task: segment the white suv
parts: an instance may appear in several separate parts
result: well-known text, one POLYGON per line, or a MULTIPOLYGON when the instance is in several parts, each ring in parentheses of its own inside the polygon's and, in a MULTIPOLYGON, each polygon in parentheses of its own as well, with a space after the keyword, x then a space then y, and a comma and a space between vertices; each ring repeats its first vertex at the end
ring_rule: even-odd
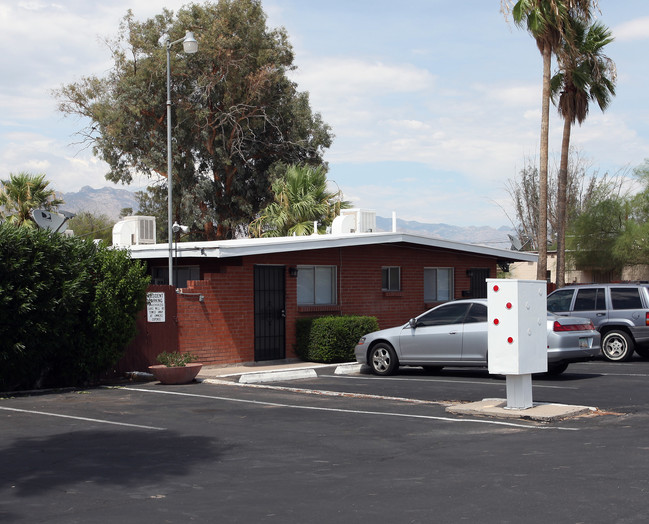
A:
POLYGON ((606 359, 617 362, 628 361, 632 356, 634 351, 643 357, 649 358, 649 284, 590 284, 566 286, 553 292, 548 296, 547 303, 548 310, 559 315, 564 314, 590 318, 602 337, 602 354, 606 359))

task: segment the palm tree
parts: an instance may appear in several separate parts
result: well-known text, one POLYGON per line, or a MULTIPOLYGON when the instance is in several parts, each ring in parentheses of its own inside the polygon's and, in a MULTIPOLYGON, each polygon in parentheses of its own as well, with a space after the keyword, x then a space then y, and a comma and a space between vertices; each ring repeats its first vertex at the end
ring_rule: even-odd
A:
POLYGON ((581 125, 587 116, 590 101, 595 101, 601 110, 605 111, 615 93, 616 70, 614 62, 603 53, 603 48, 613 40, 611 31, 603 24, 596 22, 589 27, 580 20, 571 21, 574 37, 571 48, 565 50, 559 61, 560 70, 551 80, 552 99, 564 121, 560 167, 558 177, 557 200, 557 268, 556 281, 557 287, 563 287, 565 283, 565 234, 567 218, 567 195, 568 161, 572 126, 577 122, 581 125))
POLYGON ((330 224, 342 209, 350 207, 349 203, 343 200, 341 191, 334 192, 327 190, 326 170, 321 166, 314 168, 306 166, 299 166, 291 165, 287 169, 283 177, 277 179, 272 186, 274 201, 263 210, 258 218, 250 224, 249 231, 251 236, 264 237, 271 237, 312 234, 315 221, 320 222, 323 228, 330 224))
POLYGON ((545 281, 547 269, 547 181, 549 146, 549 118, 551 63, 552 55, 560 51, 562 40, 571 42, 571 34, 567 22, 570 17, 577 19, 590 20, 591 10, 596 0, 519 0, 511 7, 511 0, 500 0, 505 13, 511 12, 515 24, 528 30, 535 40, 543 58, 542 114, 540 143, 538 232, 537 245, 539 257, 537 269, 537 279, 545 281))
POLYGON ((45 180, 45 175, 35 175, 22 172, 16 175, 10 173, 10 179, 0 181, 2 185, 0 189, 0 215, 7 218, 7 222, 20 226, 35 227, 35 224, 30 214, 33 209, 42 208, 46 210, 55 210, 57 206, 64 204, 63 200, 57 199, 54 190, 48 188, 49 182, 45 180))

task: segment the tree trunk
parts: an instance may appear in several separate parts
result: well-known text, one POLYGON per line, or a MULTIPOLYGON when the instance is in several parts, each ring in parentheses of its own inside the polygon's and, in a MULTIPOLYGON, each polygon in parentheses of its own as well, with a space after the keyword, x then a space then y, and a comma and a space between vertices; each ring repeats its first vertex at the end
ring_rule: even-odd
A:
POLYGON ((569 151, 571 131, 572 124, 569 117, 564 117, 564 123, 560 167, 558 176, 557 195, 557 250, 556 285, 558 289, 565 285, 565 253, 566 249, 565 236, 566 232, 567 196, 568 163, 569 159, 569 151))
POLYGON ((538 232, 537 243, 538 253, 537 280, 546 280, 547 266, 547 188, 549 141, 550 79, 551 69, 551 50, 550 46, 546 44, 543 50, 543 79, 542 102, 542 121, 541 126, 540 149, 539 187, 538 232))

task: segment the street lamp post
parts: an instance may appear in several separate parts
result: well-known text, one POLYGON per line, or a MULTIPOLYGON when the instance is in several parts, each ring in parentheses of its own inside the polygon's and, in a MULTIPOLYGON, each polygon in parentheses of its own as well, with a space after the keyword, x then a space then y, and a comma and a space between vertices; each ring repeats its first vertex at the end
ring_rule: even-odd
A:
POLYGON ((197 52, 198 48, 198 44, 192 32, 187 31, 185 37, 171 42, 168 35, 163 35, 161 41, 166 47, 167 96, 167 167, 168 189, 168 223, 169 257, 168 263, 169 267, 169 284, 173 286, 173 247, 172 243, 173 235, 172 204, 172 188, 173 184, 172 169, 172 142, 171 109, 171 84, 170 61, 170 50, 173 45, 182 42, 185 53, 192 54, 197 52))

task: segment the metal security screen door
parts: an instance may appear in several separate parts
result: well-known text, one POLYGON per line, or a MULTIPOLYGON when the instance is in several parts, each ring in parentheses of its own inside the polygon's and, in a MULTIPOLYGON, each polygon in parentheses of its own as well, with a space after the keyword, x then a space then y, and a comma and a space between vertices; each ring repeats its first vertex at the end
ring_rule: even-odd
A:
POLYGON ((285 358, 285 266, 261 266, 254 267, 254 275, 255 311, 254 315, 255 329, 255 361, 273 360, 285 358))
POLYGON ((486 279, 490 277, 490 272, 489 268, 473 268, 469 270, 470 282, 470 296, 473 298, 487 298, 487 288, 486 279))

